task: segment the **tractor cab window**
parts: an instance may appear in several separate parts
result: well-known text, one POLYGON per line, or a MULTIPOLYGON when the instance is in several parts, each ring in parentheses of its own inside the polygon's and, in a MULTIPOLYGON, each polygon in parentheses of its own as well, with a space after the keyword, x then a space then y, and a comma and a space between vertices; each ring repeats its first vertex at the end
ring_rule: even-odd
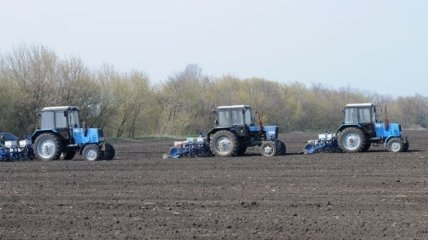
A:
POLYGON ((218 117, 217 122, 218 120, 218 126, 229 126, 229 111, 227 110, 219 110, 218 113, 218 117))
POLYGON ((371 112, 372 116, 371 114, 372 120, 373 123, 378 122, 378 118, 376 117, 378 117, 376 112, 376 108, 374 107, 371 108, 371 112))
POLYGON ((347 124, 357 124, 358 122, 358 112, 356 108, 346 108, 345 111, 345 119, 344 123, 347 124))
POLYGON ((43 129, 51 129, 55 128, 54 119, 54 112, 47 111, 49 112, 43 112, 41 113, 40 122, 40 128, 43 129))
POLYGON ((55 112, 55 122, 56 128, 67 128, 67 119, 65 113, 66 112, 58 111, 60 112, 55 112))
POLYGON ((243 116, 243 110, 241 109, 235 109, 231 110, 232 121, 232 125, 244 125, 243 116))
POLYGON ((245 125, 251 125, 253 124, 252 113, 250 108, 245 108, 244 113, 245 121, 245 125))
POLYGON ((77 111, 70 111, 69 114, 70 127, 75 128, 80 128, 79 117, 79 112, 77 111))
POLYGON ((359 122, 362 123, 371 123, 371 109, 369 108, 360 108, 359 111, 359 122))

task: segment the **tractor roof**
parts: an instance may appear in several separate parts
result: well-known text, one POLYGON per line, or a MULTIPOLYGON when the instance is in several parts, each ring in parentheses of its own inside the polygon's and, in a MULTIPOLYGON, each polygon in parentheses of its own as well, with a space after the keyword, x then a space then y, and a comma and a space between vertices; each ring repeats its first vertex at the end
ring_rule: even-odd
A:
POLYGON ((228 106, 218 106, 218 109, 223 109, 238 108, 242 108, 240 109, 245 108, 250 108, 250 106, 248 105, 230 105, 228 106))
POLYGON ((45 107, 41 110, 42 112, 47 111, 58 111, 75 110, 79 110, 79 108, 74 106, 56 106, 52 107, 45 107))
POLYGON ((346 107, 371 107, 375 105, 372 103, 353 103, 351 104, 347 104, 346 107))

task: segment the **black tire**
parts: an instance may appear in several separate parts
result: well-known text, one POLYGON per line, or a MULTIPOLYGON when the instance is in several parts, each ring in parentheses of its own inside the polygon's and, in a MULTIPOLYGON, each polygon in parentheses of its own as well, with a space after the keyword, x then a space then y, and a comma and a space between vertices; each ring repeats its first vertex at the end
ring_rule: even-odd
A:
POLYGON ((109 143, 105 143, 105 147, 104 145, 105 150, 103 152, 103 159, 108 160, 112 160, 115 156, 115 151, 114 147, 110 144, 109 143))
POLYGON ((280 140, 277 140, 277 143, 278 151, 277 155, 285 155, 286 153, 286 147, 285 143, 280 140))
POLYGON ((269 157, 271 157, 277 155, 278 151, 277 147, 277 143, 272 141, 267 141, 263 142, 260 148, 260 152, 262 156, 269 157))
POLYGON ((62 145, 60 141, 59 137, 51 133, 45 133, 40 135, 36 138, 34 146, 35 156, 40 160, 46 161, 53 160, 57 160, 59 159, 62 152, 62 145))
POLYGON ((405 148, 404 144, 402 140, 398 138, 391 138, 387 143, 387 150, 391 152, 402 152, 405 148))
POLYGON ((223 157, 227 157, 236 155, 238 151, 238 147, 237 138, 235 134, 227 130, 221 130, 213 134, 210 143, 210 148, 212 153, 216 156, 223 157))
POLYGON ((76 153, 76 151, 72 150, 70 150, 62 153, 60 158, 64 160, 72 160, 74 157, 76 153))
POLYGON ((364 152, 368 151, 371 146, 371 142, 370 139, 369 141, 370 137, 366 135, 365 138, 366 136, 366 142, 364 147, 362 151, 363 152, 364 152))
POLYGON ((86 145, 83 150, 83 156, 85 160, 90 161, 95 161, 101 159, 102 155, 101 149, 98 145, 94 144, 88 144, 90 145, 86 145))
POLYGON ((409 149, 409 142, 406 138, 403 143, 404 143, 404 145, 403 152, 407 152, 409 149))
POLYGON ((369 148, 367 148, 369 139, 363 132, 360 128, 350 127, 345 129, 338 133, 338 143, 340 148, 345 152, 363 152, 369 148))

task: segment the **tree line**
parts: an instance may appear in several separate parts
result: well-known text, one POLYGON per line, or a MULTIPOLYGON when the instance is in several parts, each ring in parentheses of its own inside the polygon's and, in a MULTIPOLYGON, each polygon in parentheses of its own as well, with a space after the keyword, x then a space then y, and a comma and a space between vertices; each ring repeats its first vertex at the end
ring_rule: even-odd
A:
POLYGON ((169 77, 166 81, 156 84, 152 84, 149 77, 144 72, 136 71, 122 74, 112 66, 105 65, 97 69, 90 69, 78 58, 61 58, 52 50, 46 47, 33 45, 21 47, 0 55, 0 131, 9 131, 19 135, 30 134, 37 126, 37 114, 44 106, 75 105, 81 109, 81 117, 89 126, 102 127, 109 137, 135 137, 149 135, 187 135, 207 131, 213 126, 214 120, 213 110, 219 105, 248 104, 257 110, 263 122, 279 125, 281 132, 329 129, 334 132, 342 120, 342 109, 346 103, 359 102, 372 102, 380 106, 380 114, 402 124, 403 128, 428 128, 428 98, 422 95, 406 96, 396 98, 349 88, 332 89, 320 84, 314 84, 309 87, 299 82, 281 83, 259 78, 242 79, 231 75, 212 77, 203 74, 202 69, 196 65, 189 65, 182 71, 169 77))

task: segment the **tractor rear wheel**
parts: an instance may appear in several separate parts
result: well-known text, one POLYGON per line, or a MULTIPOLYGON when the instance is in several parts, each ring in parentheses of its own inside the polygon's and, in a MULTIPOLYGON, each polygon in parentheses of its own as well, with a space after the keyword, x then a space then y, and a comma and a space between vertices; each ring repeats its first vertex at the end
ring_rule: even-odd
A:
POLYGON ((260 148, 260 152, 262 156, 269 157, 271 157, 277 155, 279 149, 277 147, 277 143, 272 141, 265 141, 267 142, 263 142, 260 148))
POLYGON ((236 155, 238 151, 238 147, 237 138, 235 134, 229 131, 225 130, 221 130, 213 134, 210 143, 210 147, 211 151, 215 156, 224 157, 232 156, 236 155))
POLYGON ((46 161, 49 160, 58 160, 60 157, 62 151, 62 147, 59 137, 51 133, 45 133, 40 135, 36 138, 34 146, 35 146, 35 154, 38 159, 46 161))
POLYGON ((83 150, 83 156, 85 160, 91 161, 95 161, 100 159, 102 155, 101 149, 98 145, 94 144, 90 144, 86 146, 85 146, 83 150))
POLYGON ((387 146, 388 151, 393 152, 400 152, 404 151, 405 147, 404 143, 398 138, 393 138, 388 141, 387 146))
POLYGON ((111 160, 113 159, 115 155, 115 151, 114 147, 110 144, 109 143, 105 143, 105 148, 104 146, 105 150, 103 152, 103 159, 107 160, 111 160))
POLYGON ((367 136, 363 132, 361 129, 353 127, 349 127, 339 132, 338 137, 338 143, 341 149, 345 152, 362 152, 367 150, 370 145, 368 145, 368 141, 370 141, 367 136))
POLYGON ((367 139, 366 143, 362 151, 363 152, 364 152, 368 151, 371 146, 371 141, 369 140, 370 138, 369 136, 365 135, 365 139, 367 139))

